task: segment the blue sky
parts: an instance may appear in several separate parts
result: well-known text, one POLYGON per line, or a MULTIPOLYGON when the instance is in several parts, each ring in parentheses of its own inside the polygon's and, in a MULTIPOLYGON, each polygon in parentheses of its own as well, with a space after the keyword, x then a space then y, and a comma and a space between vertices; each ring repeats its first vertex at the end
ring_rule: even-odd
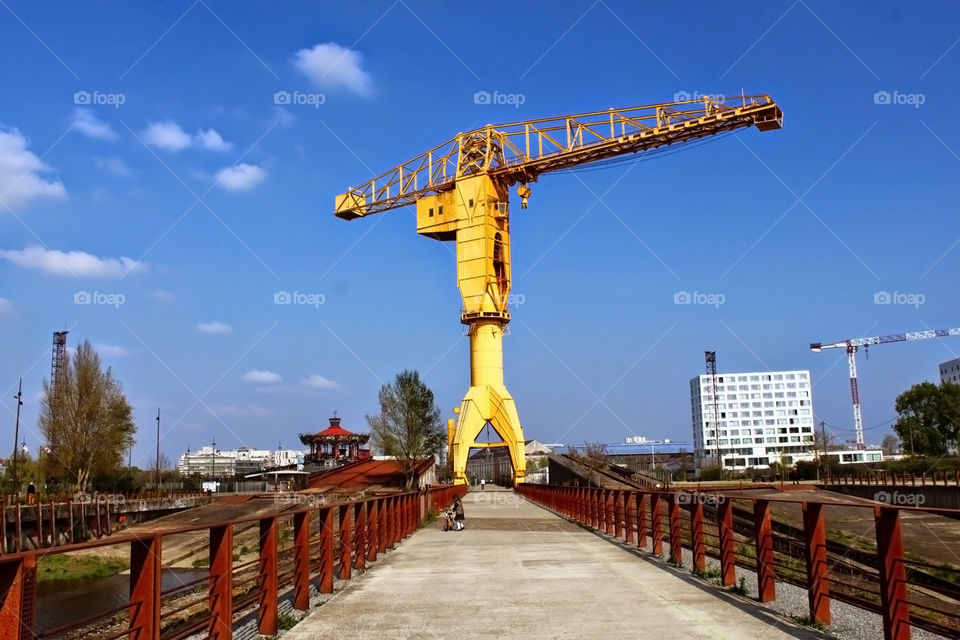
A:
MULTIPOLYGON (((960 136, 954 113, 960 62, 960 8, 954 3, 927 3, 921 12, 895 2, 791 2, 660 5, 605 1, 577 3, 494 2, 468 6, 406 0, 380 3, 87 2, 49 5, 5 0, 0 8, 0 127, 0 368, 5 438, 12 441, 15 384, 23 375, 25 440, 35 451, 38 398, 49 367, 51 331, 69 328, 71 344, 90 339, 123 383, 142 430, 133 456, 144 464, 151 458, 155 409, 164 411, 162 449, 173 459, 188 446, 293 446, 298 432, 319 429, 336 409, 348 428, 364 430, 380 384, 404 368, 420 369, 448 417, 470 383, 451 246, 417 236, 411 208, 348 223, 332 217, 333 196, 463 131, 480 125, 673 100, 679 94, 770 93, 786 114, 780 132, 748 130, 643 163, 540 177, 527 210, 513 213, 514 320, 505 343, 506 377, 528 436, 549 442, 618 441, 629 435, 690 440, 689 379, 703 371, 703 350, 717 350, 720 370, 812 369, 815 410, 841 440, 853 437, 844 354, 808 352, 809 342, 960 325, 956 302, 960 223, 957 213, 960 136), (673 304, 678 291, 723 295, 722 305, 673 304), (522 106, 475 104, 478 91, 522 96, 522 106), (316 304, 274 305, 278 291, 298 292, 316 304), (896 301, 923 304, 874 304, 878 292, 900 293, 896 301), (277 91, 300 96, 301 104, 275 105, 277 91), (90 304, 75 304, 79 292, 90 293, 90 304)), ((878 347, 859 362, 866 438, 877 443, 888 430, 896 394, 921 380, 936 380, 938 363, 958 356, 960 340, 878 347)))

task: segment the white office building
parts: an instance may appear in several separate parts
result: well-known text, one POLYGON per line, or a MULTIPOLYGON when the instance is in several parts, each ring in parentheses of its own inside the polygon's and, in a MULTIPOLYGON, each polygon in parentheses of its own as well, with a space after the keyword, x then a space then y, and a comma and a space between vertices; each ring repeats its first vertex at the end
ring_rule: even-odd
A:
POLYGON ((766 468, 775 461, 788 466, 802 460, 815 459, 814 426, 810 372, 804 371, 786 371, 716 374, 717 395, 714 400, 711 375, 700 375, 690 381, 693 433, 695 457, 698 468, 717 465, 718 448, 724 469, 766 468))
POLYGON ((950 382, 956 384, 960 384, 960 357, 947 362, 942 363, 939 367, 941 383, 946 382, 950 382))

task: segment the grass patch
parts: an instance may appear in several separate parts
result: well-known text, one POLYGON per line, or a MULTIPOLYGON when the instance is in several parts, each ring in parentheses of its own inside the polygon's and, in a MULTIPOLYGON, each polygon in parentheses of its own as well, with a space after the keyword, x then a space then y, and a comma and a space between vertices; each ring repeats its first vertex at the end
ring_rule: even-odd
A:
POLYGON ((301 619, 293 615, 284 613, 278 616, 277 622, 279 630, 288 630, 294 627, 301 619))
POLYGON ((78 580, 82 579, 104 577, 118 574, 128 569, 129 565, 127 560, 120 558, 110 558, 88 555, 76 555, 59 554, 39 557, 37 568, 38 582, 49 582, 65 580, 78 580))
POLYGON ((192 568, 197 569, 209 568, 209 560, 206 558, 197 558, 192 563, 192 568))
POLYGON ((826 632, 829 628, 827 626, 819 622, 814 621, 809 615, 805 616, 791 616, 794 621, 801 625, 815 629, 822 632, 826 632))
POLYGON ((745 597, 749 595, 749 590, 746 585, 746 578, 741 576, 737 584, 728 588, 731 592, 741 596, 745 597))
POLYGON ((438 514, 432 512, 428 512, 425 517, 422 521, 420 525, 421 528, 430 526, 438 520, 438 514))

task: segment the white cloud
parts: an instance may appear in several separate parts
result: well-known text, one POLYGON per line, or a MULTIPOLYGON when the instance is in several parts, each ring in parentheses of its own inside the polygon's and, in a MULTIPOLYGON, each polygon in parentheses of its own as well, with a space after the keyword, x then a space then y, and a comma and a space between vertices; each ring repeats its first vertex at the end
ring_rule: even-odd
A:
POLYGON ((185 132, 173 121, 160 122, 150 123, 146 129, 142 132, 142 136, 147 144, 154 146, 167 151, 179 151, 190 146, 193 142, 190 136, 185 132))
POLYGON ((81 133, 91 138, 110 141, 114 141, 118 138, 117 134, 108 123, 97 118, 90 109, 78 108, 74 112, 74 118, 73 127, 81 133))
POLYGON ((5 298, 0 297, 0 314, 7 313, 13 310, 14 305, 11 301, 5 298))
POLYGON ((150 293, 149 296, 158 301, 164 303, 169 303, 173 302, 175 298, 174 294, 168 291, 164 290, 158 290, 150 293))
POLYGON ((101 356, 116 357, 123 357, 133 355, 135 352, 117 345, 98 343, 93 345, 95 351, 97 351, 101 356))
POLYGON ((360 53, 330 42, 316 45, 312 48, 298 50, 294 56, 294 66, 320 88, 331 89, 343 88, 353 93, 366 96, 372 94, 372 77, 362 68, 362 57, 360 53))
POLYGON ((214 129, 198 130, 196 134, 192 136, 188 134, 174 121, 168 120, 161 122, 150 122, 141 135, 146 143, 166 151, 174 152, 193 147, 216 151, 223 151, 232 148, 233 144, 224 140, 222 136, 214 129))
POLYGON ((264 418, 274 416, 274 412, 267 408, 254 404, 243 406, 233 404, 215 407, 211 411, 218 416, 237 418, 249 417, 264 418))
POLYGON ((202 333, 222 335, 232 333, 233 327, 227 324, 216 321, 205 323, 198 323, 196 326, 196 330, 202 333))
POLYGON ((242 191, 251 189, 261 182, 266 178, 266 172, 258 166, 242 163, 240 164, 225 168, 216 173, 216 178, 217 184, 222 188, 228 191, 242 191))
POLYGON ((94 165, 100 170, 108 172, 120 177, 131 177, 133 172, 122 158, 114 156, 102 158, 98 157, 94 158, 94 165))
MULTIPOLYGON (((16 128, 8 129, 0 128, 0 201, 13 208, 39 198, 65 199, 67 195, 63 184, 57 180, 47 180, 41 174, 52 170, 27 148, 27 140, 16 128)), ((6 210, 0 206, 0 212, 6 210)))
POLYGON ((280 374, 266 370, 251 370, 242 376, 241 381, 263 384, 276 384, 282 382, 282 377, 280 374))
POLYGON ((126 257, 114 258, 103 258, 81 251, 64 251, 45 249, 38 246, 32 246, 21 250, 0 250, 0 257, 22 268, 38 270, 52 275, 73 275, 83 277, 106 278, 120 278, 129 273, 135 273, 147 271, 147 264, 126 257))
POLYGON ((318 374, 313 374, 300 381, 301 386, 317 389, 337 389, 341 387, 339 383, 335 381, 318 374))

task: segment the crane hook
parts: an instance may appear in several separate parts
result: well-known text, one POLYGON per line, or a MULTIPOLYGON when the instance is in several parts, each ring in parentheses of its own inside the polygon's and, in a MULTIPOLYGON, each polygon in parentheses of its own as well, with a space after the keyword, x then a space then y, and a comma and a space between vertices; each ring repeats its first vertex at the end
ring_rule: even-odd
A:
POLYGON ((519 186, 517 191, 519 196, 521 197, 521 208, 525 210, 528 206, 528 198, 531 194, 531 190, 525 182, 519 186))

